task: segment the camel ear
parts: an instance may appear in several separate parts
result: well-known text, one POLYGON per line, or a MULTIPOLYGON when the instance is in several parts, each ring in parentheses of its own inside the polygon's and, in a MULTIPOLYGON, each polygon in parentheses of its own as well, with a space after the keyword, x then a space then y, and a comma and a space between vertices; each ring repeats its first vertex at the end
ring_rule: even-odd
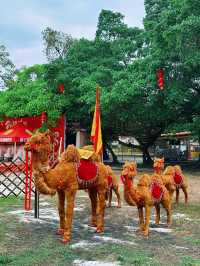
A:
POLYGON ((51 130, 47 129, 44 134, 46 136, 50 136, 52 139, 54 136, 54 134, 51 130))
POLYGON ((48 128, 44 134, 47 135, 49 135, 50 134, 50 130, 48 128))

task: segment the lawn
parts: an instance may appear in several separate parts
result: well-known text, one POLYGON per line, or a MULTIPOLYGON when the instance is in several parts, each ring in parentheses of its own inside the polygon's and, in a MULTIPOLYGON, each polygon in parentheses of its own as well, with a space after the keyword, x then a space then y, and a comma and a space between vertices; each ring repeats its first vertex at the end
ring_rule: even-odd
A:
MULTIPOLYGON (((33 219, 33 212, 24 212, 23 207, 23 199, 17 198, 0 199, 0 265, 13 265, 17 266, 25 265, 29 266, 34 265, 78 265, 89 266, 96 265, 103 266, 136 265, 160 265, 195 266, 200 265, 200 190, 200 180, 198 172, 194 174, 188 173, 190 181, 190 203, 186 206, 183 202, 183 197, 180 198, 181 203, 177 206, 173 203, 173 225, 171 229, 167 228, 165 224, 166 218, 164 210, 161 213, 161 224, 155 227, 154 220, 154 213, 153 211, 149 238, 141 237, 136 231, 138 227, 138 218, 136 208, 128 206, 124 203, 121 209, 116 208, 115 195, 112 209, 106 209, 105 224, 105 233, 99 235, 94 232, 94 229, 89 226, 90 204, 87 194, 82 191, 78 192, 74 217, 72 241, 67 245, 60 244, 59 237, 55 234, 58 224, 58 216, 56 206, 57 202, 56 198, 51 198, 46 196, 41 197, 40 206, 40 219, 33 219)), ((123 189, 121 184, 121 193, 123 189)))

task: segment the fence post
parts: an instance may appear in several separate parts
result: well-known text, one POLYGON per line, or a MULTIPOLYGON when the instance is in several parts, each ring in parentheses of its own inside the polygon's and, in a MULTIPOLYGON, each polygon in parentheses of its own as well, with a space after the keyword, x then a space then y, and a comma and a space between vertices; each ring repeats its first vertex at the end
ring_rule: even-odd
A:
POLYGON ((24 209, 27 211, 31 210, 31 200, 32 184, 32 155, 31 153, 30 161, 29 163, 29 160, 28 151, 26 151, 25 169, 25 175, 26 173, 25 182, 25 188, 24 205, 24 209), (30 163, 30 166, 29 164, 30 163))
POLYGON ((34 211, 34 218, 39 219, 39 193, 35 188, 35 196, 34 211))

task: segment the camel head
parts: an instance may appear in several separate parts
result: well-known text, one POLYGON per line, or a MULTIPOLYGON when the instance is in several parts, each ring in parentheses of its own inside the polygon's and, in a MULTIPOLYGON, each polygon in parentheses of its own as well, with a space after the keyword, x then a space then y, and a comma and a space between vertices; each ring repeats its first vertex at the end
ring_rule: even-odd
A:
POLYGON ((80 161, 80 157, 79 153, 77 149, 74 145, 68 145, 67 149, 61 154, 61 161, 66 162, 78 162, 80 161))
POLYGON ((137 167, 136 162, 125 162, 124 166, 123 164, 123 169, 121 175, 122 176, 132 180, 137 174, 137 167))
POLYGON ((175 165, 174 168, 175 172, 179 174, 182 174, 182 170, 180 166, 179 165, 175 165))
POLYGON ((172 166, 167 166, 163 173, 165 175, 172 175, 172 177, 175 173, 175 168, 172 166))
POLYGON ((155 156, 154 161, 153 167, 156 172, 164 169, 164 157, 162 158, 156 158, 155 156))
POLYGON ((36 153, 47 151, 45 152, 50 152, 52 150, 51 135, 50 131, 48 130, 44 133, 37 133, 32 136, 31 137, 26 143, 24 147, 25 150, 27 151, 38 152, 36 153))
POLYGON ((112 175, 113 172, 111 167, 108 165, 106 165, 107 171, 108 176, 112 175))

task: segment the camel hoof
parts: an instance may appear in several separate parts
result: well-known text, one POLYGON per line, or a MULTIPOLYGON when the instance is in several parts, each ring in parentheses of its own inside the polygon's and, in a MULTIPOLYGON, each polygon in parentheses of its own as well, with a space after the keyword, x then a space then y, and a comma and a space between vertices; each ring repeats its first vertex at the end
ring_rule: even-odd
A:
POLYGON ((97 224, 93 222, 89 224, 91 225, 89 226, 93 227, 97 227, 97 224))
POLYGON ((62 239, 59 241, 63 244, 68 244, 70 241, 70 239, 62 239))
POLYGON ((117 208, 121 208, 121 205, 118 205, 117 208))
POLYGON ((144 237, 148 237, 149 236, 149 232, 145 231, 142 231, 141 233, 144 237))
POLYGON ((104 231, 104 229, 102 228, 100 228, 96 230, 96 233, 103 233, 104 231))
POLYGON ((59 235, 63 235, 64 233, 64 229, 61 229, 61 228, 57 230, 56 234, 59 235))
POLYGON ((56 190, 52 190, 50 193, 51 196, 54 196, 56 194, 56 190))

